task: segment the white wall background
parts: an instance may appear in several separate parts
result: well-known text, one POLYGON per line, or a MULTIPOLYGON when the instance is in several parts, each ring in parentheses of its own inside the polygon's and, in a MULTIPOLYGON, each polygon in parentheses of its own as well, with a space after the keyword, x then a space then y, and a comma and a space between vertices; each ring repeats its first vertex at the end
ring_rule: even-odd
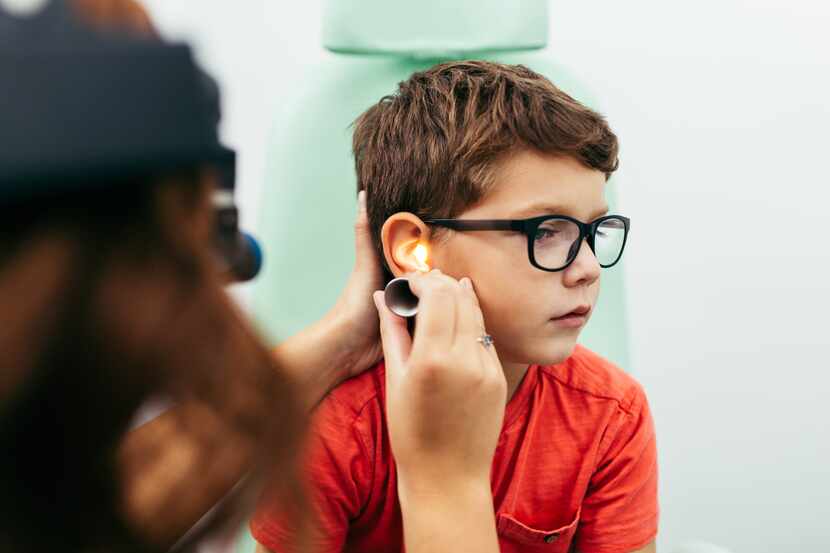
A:
MULTIPOLYGON (((830 3, 818 0, 705 0, 690 2, 596 0, 592 2, 552 1, 550 55, 577 72, 599 100, 622 142, 621 207, 633 220, 633 239, 626 254, 634 371, 649 393, 658 429, 661 470, 662 523, 659 544, 664 552, 688 540, 706 540, 740 552, 830 551, 830 363, 827 356, 830 345, 830 169, 830 3)), ((143 0, 167 36, 189 38, 224 89, 224 138, 240 150, 240 197, 244 223, 253 227, 264 168, 266 136, 274 113, 282 108, 309 65, 327 56, 320 47, 320 0, 284 1, 143 0)))

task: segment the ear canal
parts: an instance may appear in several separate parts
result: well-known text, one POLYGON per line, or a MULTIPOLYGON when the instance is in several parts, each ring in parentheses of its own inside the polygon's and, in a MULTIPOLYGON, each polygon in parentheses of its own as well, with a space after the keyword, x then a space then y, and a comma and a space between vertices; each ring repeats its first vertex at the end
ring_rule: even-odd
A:
POLYGON ((415 247, 413 251, 413 255, 416 261, 418 266, 418 270, 428 272, 430 268, 427 262, 428 256, 428 250, 426 246, 422 243, 418 243, 415 247))
POLYGON ((396 249, 396 262, 404 267, 406 271, 411 271, 428 272, 430 268, 427 262, 428 256, 428 249, 423 243, 413 240, 399 245, 396 249))

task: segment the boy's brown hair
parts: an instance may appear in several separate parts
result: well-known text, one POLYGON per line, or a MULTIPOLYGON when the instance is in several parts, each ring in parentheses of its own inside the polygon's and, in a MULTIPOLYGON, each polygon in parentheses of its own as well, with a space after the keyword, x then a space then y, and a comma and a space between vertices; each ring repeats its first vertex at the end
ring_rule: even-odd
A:
POLYGON ((571 156, 586 166, 604 172, 608 178, 618 166, 618 140, 602 116, 581 104, 559 89, 543 76, 521 65, 508 65, 483 61, 462 61, 439 64, 400 83, 396 93, 384 97, 356 120, 353 140, 358 190, 366 190, 368 218, 376 247, 382 252, 380 231, 386 219, 396 212, 410 212, 423 219, 453 217, 482 198, 491 187, 495 164, 506 154, 521 148, 530 148, 550 154, 571 156))

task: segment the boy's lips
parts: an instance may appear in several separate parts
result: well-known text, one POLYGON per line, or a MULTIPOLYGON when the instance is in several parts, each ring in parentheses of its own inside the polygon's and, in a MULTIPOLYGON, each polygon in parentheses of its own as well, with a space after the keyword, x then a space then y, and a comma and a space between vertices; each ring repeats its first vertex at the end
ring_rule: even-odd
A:
POLYGON ((580 327, 586 323, 591 310, 591 306, 587 304, 583 304, 560 316, 552 318, 551 321, 561 326, 572 327, 580 327))
POLYGON ((584 316, 588 314, 591 310, 591 306, 588 304, 582 304, 567 312, 562 315, 552 318, 555 320, 571 316, 584 316))

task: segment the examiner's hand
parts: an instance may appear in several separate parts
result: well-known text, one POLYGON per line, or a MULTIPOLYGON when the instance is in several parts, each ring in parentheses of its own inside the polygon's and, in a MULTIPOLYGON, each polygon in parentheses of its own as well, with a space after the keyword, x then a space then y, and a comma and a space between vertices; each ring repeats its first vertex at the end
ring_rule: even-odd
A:
POLYGON ((282 371, 292 376, 305 398, 305 403, 309 408, 314 406, 334 387, 344 380, 369 368, 380 360, 382 351, 378 326, 378 314, 372 303, 372 293, 383 286, 381 266, 372 242, 365 206, 365 191, 358 195, 358 213, 355 223, 355 266, 343 291, 333 307, 324 317, 276 346, 274 354, 282 371))
POLYGON ((437 484, 442 491, 453 482, 485 483, 488 491, 492 461, 503 419, 506 400, 506 381, 494 346, 485 347, 478 339, 486 333, 482 312, 469 278, 458 281, 434 269, 430 273, 410 275, 411 290, 420 299, 414 338, 410 338, 405 320, 392 313, 385 304, 382 292, 375 292, 374 299, 379 313, 386 367, 386 405, 390 440, 401 481, 419 488, 437 484))
POLYGON ((342 347, 348 350, 347 376, 354 376, 378 362, 382 355, 377 312, 373 304, 372 297, 373 292, 383 287, 383 277, 381 265, 372 240, 366 209, 366 191, 361 191, 358 196, 358 214, 354 225, 355 239, 355 265, 345 287, 329 315, 338 321, 341 334, 342 347))

